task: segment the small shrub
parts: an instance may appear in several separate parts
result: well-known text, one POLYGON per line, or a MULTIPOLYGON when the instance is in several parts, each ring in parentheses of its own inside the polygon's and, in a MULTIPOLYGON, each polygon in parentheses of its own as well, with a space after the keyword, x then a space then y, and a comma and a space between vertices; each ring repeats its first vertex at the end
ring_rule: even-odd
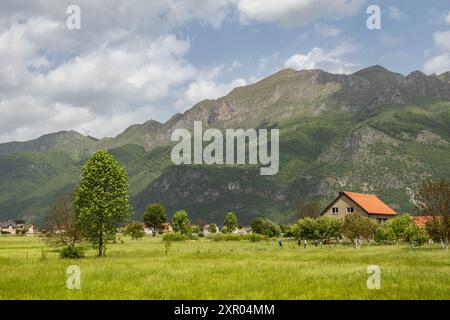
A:
POLYGON ((263 240, 268 240, 269 238, 268 236, 257 234, 249 234, 245 235, 233 234, 226 234, 218 233, 208 237, 214 241, 239 241, 248 240, 252 242, 257 242, 263 240))
POLYGON ((248 235, 248 240, 250 240, 252 242, 258 242, 264 239, 264 237, 262 235, 258 234, 252 234, 248 235))
POLYGON ((197 233, 190 233, 189 235, 189 239, 192 240, 199 240, 199 234, 197 233))
POLYGON ((209 238, 214 241, 225 241, 226 237, 225 234, 221 233, 217 233, 215 234, 210 236, 209 238))
POLYGON ((70 259, 77 259, 82 258, 84 257, 84 253, 82 249, 82 248, 74 246, 66 246, 62 248, 60 252, 60 256, 61 258, 70 259))
POLYGON ((163 235, 163 241, 171 241, 169 242, 176 241, 183 241, 188 239, 189 238, 185 235, 178 232, 171 232, 163 235))
POLYGON ((145 233, 143 225, 137 222, 132 222, 125 226, 124 231, 124 235, 131 237, 131 239, 135 240, 138 239, 143 238, 145 235, 145 233))

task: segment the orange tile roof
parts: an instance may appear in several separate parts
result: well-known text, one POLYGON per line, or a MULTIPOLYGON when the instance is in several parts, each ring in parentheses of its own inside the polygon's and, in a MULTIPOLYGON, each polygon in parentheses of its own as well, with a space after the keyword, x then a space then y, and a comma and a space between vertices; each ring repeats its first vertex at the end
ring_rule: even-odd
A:
POLYGON ((391 208, 382 201, 375 195, 371 194, 363 194, 351 192, 343 192, 343 193, 361 207, 369 214, 397 215, 397 213, 391 208))
POLYGON ((425 227, 427 222, 433 220, 433 217, 431 216, 413 216, 411 217, 413 221, 413 223, 414 221, 419 228, 423 228, 425 227))

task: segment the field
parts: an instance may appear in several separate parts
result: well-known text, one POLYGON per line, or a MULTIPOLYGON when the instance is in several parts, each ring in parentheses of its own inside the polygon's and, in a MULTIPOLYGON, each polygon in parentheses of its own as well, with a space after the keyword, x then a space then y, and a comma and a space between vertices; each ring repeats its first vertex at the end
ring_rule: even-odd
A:
POLYGON ((295 242, 284 240, 283 250, 279 248, 276 241, 248 242, 215 242, 205 239, 174 243, 167 254, 162 238, 146 238, 138 240, 125 239, 109 246, 106 258, 96 258, 94 250, 88 250, 86 258, 79 260, 66 260, 59 258, 57 251, 44 245, 41 239, 33 237, 0 236, 0 300, 5 299, 450 299, 450 252, 445 252, 437 245, 430 245, 414 250, 405 245, 383 246, 363 246, 359 251, 350 246, 298 247, 295 242), (66 270, 69 265, 78 265, 81 270, 81 290, 69 290, 66 286, 67 275, 66 270), (368 278, 367 269, 368 265, 378 265, 381 269, 381 290, 368 290, 366 283, 368 278))

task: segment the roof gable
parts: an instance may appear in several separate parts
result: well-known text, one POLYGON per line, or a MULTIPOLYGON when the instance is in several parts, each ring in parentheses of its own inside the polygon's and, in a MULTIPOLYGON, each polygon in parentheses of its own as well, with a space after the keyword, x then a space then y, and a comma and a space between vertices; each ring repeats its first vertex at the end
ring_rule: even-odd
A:
POLYGON ((369 214, 397 215, 397 213, 390 207, 382 201, 375 195, 371 194, 363 194, 351 192, 343 192, 339 195, 345 195, 357 204, 369 214))

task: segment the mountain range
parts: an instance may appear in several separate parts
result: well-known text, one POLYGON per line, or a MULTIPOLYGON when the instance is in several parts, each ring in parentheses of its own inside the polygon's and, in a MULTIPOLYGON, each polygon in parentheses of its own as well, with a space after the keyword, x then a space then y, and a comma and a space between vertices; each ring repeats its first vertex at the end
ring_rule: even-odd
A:
POLYGON ((263 216, 281 223, 294 222, 298 206, 307 201, 318 201, 323 207, 341 190, 376 193, 387 203, 399 212, 414 212, 414 194, 422 179, 430 177, 450 177, 450 72, 439 75, 426 75, 417 70, 406 76, 392 72, 380 66, 373 66, 349 75, 332 74, 321 70, 300 70, 284 69, 254 84, 233 89, 229 94, 216 100, 203 100, 181 115, 177 114, 164 123, 151 120, 142 124, 133 125, 114 138, 98 139, 72 131, 52 133, 31 141, 0 144, 0 219, 19 218, 34 222, 42 222, 52 202, 59 195, 70 193, 79 180, 82 165, 95 150, 108 149, 125 167, 129 176, 130 191, 136 219, 140 219, 146 206, 153 202, 163 202, 171 213, 177 209, 187 209, 192 222, 203 221, 221 223, 226 212, 234 211, 242 224, 248 224, 254 217, 263 216), (280 172, 274 176, 260 176, 258 166, 245 165, 227 166, 188 165, 176 166, 171 163, 171 132, 178 127, 192 130, 194 121, 202 121, 204 128, 278 128, 280 132, 280 172))

